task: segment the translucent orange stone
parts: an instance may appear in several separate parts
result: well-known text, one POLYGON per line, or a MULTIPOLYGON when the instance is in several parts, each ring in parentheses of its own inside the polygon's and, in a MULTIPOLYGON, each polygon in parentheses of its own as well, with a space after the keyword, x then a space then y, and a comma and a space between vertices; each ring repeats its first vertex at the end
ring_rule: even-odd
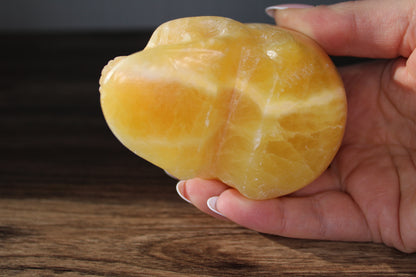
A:
POLYGON ((125 57, 116 58, 103 69, 100 85, 102 111, 110 128, 122 143, 136 154, 162 168, 181 180, 196 177, 220 180, 252 199, 266 199, 288 194, 309 184, 327 168, 340 146, 346 121, 346 99, 342 82, 332 62, 316 43, 299 33, 267 24, 243 24, 223 17, 192 17, 170 21, 157 28, 144 50, 125 57))

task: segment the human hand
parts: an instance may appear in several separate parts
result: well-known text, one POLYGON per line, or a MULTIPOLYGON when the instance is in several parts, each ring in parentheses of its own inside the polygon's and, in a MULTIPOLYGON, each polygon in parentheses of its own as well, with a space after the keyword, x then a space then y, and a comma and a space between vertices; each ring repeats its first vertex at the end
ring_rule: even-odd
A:
POLYGON ((284 197, 262 201, 249 200, 233 189, 218 181, 197 179, 187 180, 178 184, 178 191, 195 206, 204 212, 220 218, 224 218, 251 229, 264 233, 296 238, 353 241, 366 241, 381 242, 405 252, 416 252, 416 30, 416 2, 405 0, 369 0, 367 1, 347 2, 334 5, 300 9, 273 9, 273 15, 278 25, 300 31, 314 39, 331 55, 365 57, 377 59, 371 62, 347 66, 339 68, 346 90, 348 102, 348 116, 344 140, 338 153, 331 165, 319 178, 305 188, 284 197))

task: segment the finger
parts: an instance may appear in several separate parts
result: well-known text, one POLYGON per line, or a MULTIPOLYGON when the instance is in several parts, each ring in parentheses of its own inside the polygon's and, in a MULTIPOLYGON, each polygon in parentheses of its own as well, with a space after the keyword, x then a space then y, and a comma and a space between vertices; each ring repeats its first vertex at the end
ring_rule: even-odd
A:
POLYGON ((217 196, 229 188, 228 186, 219 181, 213 180, 207 180, 196 178, 185 181, 182 181, 178 183, 177 189, 179 194, 190 202, 196 207, 202 211, 213 216, 219 218, 223 218, 208 208, 207 204, 207 200, 213 196, 217 196))
POLYGON ((244 197, 232 188, 223 192, 216 201, 216 209, 230 220, 245 227, 264 233, 296 238, 355 241, 371 241, 371 236, 366 221, 360 210, 348 195, 337 191, 331 191, 306 197, 285 197, 263 201, 250 200, 244 197))
POLYGON ((400 56, 408 57, 415 47, 414 31, 416 28, 415 20, 411 20, 416 10, 416 2, 403 0, 388 0, 384 1, 371 0, 367 1, 355 1, 339 3, 334 5, 326 6, 318 6, 313 8, 301 9, 295 9, 291 8, 280 10, 275 10, 274 15, 276 22, 279 26, 290 28, 301 32, 315 39, 330 55, 351 56, 374 58, 394 58, 400 56))
MULTIPOLYGON (((398 85, 400 89, 404 89, 410 91, 414 91, 416 87, 416 51, 414 51, 409 57, 408 59, 397 59, 392 68, 391 67, 392 77, 393 83, 398 85)), ((409 96, 413 98, 413 95, 409 95, 409 96)))

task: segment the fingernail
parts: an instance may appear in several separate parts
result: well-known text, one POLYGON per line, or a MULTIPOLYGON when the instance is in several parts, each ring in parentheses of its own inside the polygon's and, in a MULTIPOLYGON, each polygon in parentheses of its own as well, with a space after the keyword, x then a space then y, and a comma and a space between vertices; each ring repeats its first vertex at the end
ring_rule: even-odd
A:
POLYGON ((207 200, 207 205, 209 209, 218 215, 223 216, 221 217, 225 217, 222 213, 217 210, 216 205, 218 197, 219 196, 215 196, 210 198, 207 200))
POLYGON ((185 182, 186 181, 182 180, 178 182, 176 186, 176 190, 179 196, 188 203, 191 204, 193 203, 190 200, 184 196, 185 188, 185 182))
POLYGON ((276 10, 292 9, 298 9, 309 8, 314 7, 314 6, 306 4, 280 4, 282 5, 278 5, 267 7, 265 10, 266 14, 271 17, 274 18, 274 17, 276 10))

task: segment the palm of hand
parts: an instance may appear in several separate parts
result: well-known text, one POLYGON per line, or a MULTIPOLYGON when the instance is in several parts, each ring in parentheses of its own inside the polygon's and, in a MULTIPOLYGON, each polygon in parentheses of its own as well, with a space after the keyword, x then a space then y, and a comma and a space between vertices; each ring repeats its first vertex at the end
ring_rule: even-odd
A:
MULTIPOLYGON (((333 194, 331 202, 339 206, 331 211, 321 212, 325 233, 332 228, 340 237, 335 239, 369 240, 386 243, 404 251, 413 251, 416 247, 416 186, 416 91, 411 89, 411 80, 400 75, 404 69, 404 60, 377 62, 352 66, 341 69, 348 97, 349 109, 346 131, 342 146, 331 167, 314 183, 294 195, 299 196, 333 194), (331 226, 328 214, 333 212, 332 216, 346 219, 336 221, 337 226, 331 226), (350 231, 341 232, 340 227, 349 227, 350 231)), ((325 204, 320 203, 318 211, 324 209, 325 204)))

